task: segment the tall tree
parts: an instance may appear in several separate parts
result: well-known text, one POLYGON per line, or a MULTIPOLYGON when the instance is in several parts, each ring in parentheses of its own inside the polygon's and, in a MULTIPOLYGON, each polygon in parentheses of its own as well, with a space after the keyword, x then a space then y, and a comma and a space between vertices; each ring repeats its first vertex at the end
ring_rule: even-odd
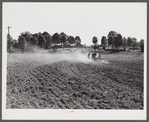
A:
POLYGON ((61 32, 60 35, 60 39, 61 45, 63 48, 64 50, 64 43, 66 43, 66 39, 67 35, 63 32, 61 32))
POLYGON ((23 32, 22 31, 21 36, 25 37, 27 42, 29 42, 29 41, 32 36, 32 34, 30 32, 26 31, 27 32, 23 32))
POLYGON ((64 43, 66 43, 66 36, 62 35, 61 38, 61 43, 63 44, 62 48, 63 46, 63 50, 64 48, 64 43))
POLYGON ((38 39, 39 38, 39 34, 37 33, 35 33, 34 36, 38 39))
POLYGON ((18 49, 19 47, 24 54, 25 48, 26 50, 27 43, 26 38, 23 36, 19 36, 18 41, 18 49))
POLYGON ((98 40, 97 37, 94 36, 92 40, 93 44, 94 44, 93 49, 95 49, 94 51, 97 51, 95 50, 100 48, 99 47, 98 43, 97 45, 98 40))
POLYGON ((121 34, 117 34, 114 38, 114 44, 116 48, 117 49, 120 45, 121 47, 123 43, 122 36, 121 34))
POLYGON ((10 54, 10 50, 12 47, 13 43, 13 39, 11 35, 9 34, 7 34, 7 50, 9 50, 9 56, 10 54))
POLYGON ((40 48, 44 48, 46 44, 46 40, 44 36, 41 34, 40 33, 38 40, 38 46, 39 44, 40 48))
POLYGON ((54 51, 56 51, 56 44, 59 44, 60 42, 60 35, 58 33, 54 33, 56 34, 53 34, 52 39, 52 41, 54 45, 54 51))
POLYGON ((50 48, 52 39, 51 35, 47 32, 45 31, 42 35, 45 37, 46 41, 46 47, 47 49, 50 48))
POLYGON ((133 50, 136 48, 137 44, 137 40, 134 36, 132 39, 132 44, 133 50))
POLYGON ((113 43, 113 38, 114 37, 110 36, 108 38, 108 45, 112 45, 113 43))
POLYGON ((76 36, 75 38, 77 46, 77 47, 80 46, 81 48, 81 40, 79 36, 76 36))
POLYGON ((107 42, 107 40, 105 36, 102 36, 101 40, 101 44, 103 48, 104 50, 107 42))
POLYGON ((67 36, 63 31, 62 33, 61 31, 60 36, 65 36, 66 37, 67 36))
POLYGON ((75 38, 73 36, 69 36, 68 39, 69 44, 75 44, 76 42, 75 38))
POLYGON ((134 51, 137 46, 137 41, 133 41, 132 44, 133 49, 134 51))
POLYGON ((32 36, 30 40, 30 44, 34 46, 38 45, 38 39, 34 36, 32 36))
POLYGON ((123 41, 123 42, 124 52, 126 48, 126 38, 124 36, 123 41))
POLYGON ((94 36, 92 40, 93 44, 96 44, 98 41, 97 37, 94 36))
POLYGON ((59 44, 60 42, 60 35, 58 33, 54 33, 56 34, 53 34, 52 39, 54 44, 59 44))
POLYGON ((141 38, 140 43, 141 52, 144 52, 144 40, 142 39, 141 38))
POLYGON ((117 36, 117 32, 113 31, 110 31, 108 35, 108 37, 113 36, 111 37, 116 37, 117 36))
POLYGON ((114 42, 115 44, 115 40, 117 40, 116 38, 117 36, 117 32, 113 31, 110 31, 108 34, 108 44, 114 46, 115 46, 114 42))
POLYGON ((127 46, 129 46, 129 51, 130 49, 131 44, 132 46, 132 41, 131 37, 128 37, 127 40, 127 46))

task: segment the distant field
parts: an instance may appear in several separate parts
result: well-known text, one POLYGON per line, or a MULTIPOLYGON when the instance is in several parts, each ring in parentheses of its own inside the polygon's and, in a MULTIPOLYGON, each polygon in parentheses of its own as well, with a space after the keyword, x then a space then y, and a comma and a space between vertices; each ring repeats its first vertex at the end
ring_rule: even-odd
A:
POLYGON ((10 55, 7 55, 7 100, 6 107, 14 109, 36 108, 43 109, 143 109, 143 98, 143 91, 144 87, 143 86, 144 54, 138 51, 134 51, 128 52, 129 51, 116 52, 110 53, 110 51, 99 51, 105 59, 107 63, 99 61, 94 61, 87 59, 87 53, 91 51, 91 49, 60 49, 55 54, 54 52, 50 53, 48 50, 37 53, 24 54, 14 53, 10 55))

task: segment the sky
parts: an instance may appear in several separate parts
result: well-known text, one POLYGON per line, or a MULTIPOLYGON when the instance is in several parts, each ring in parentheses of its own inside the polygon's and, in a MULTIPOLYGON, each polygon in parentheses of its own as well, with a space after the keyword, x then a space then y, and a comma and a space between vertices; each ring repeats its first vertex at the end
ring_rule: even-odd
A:
POLYGON ((3 18, 2 26, 3 28, 3 40, 6 40, 6 36, 8 32, 8 26, 12 27, 10 29, 10 33, 13 39, 17 39, 21 32, 29 31, 31 33, 35 33, 47 31, 52 35, 57 32, 59 33, 63 32, 70 36, 80 36, 82 44, 91 45, 92 43, 92 39, 95 35, 98 39, 98 44, 100 44, 102 36, 107 36, 111 30, 115 31, 119 33, 124 37, 135 37, 139 41, 142 39, 147 40, 147 4, 145 3, 107 3, 102 3, 100 2, 96 3, 92 2, 86 3, 55 3, 49 2, 41 3, 33 3, 15 2, 11 3, 7 2, 3 2, 3 12, 2 10, 3 18))

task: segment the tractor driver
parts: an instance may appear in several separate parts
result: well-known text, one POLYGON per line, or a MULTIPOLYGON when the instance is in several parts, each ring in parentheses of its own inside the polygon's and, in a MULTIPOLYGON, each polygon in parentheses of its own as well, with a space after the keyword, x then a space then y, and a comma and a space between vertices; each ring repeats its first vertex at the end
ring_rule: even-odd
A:
POLYGON ((99 45, 97 43, 93 45, 94 53, 92 55, 93 58, 97 57, 96 56, 97 51, 95 50, 99 49, 99 45))

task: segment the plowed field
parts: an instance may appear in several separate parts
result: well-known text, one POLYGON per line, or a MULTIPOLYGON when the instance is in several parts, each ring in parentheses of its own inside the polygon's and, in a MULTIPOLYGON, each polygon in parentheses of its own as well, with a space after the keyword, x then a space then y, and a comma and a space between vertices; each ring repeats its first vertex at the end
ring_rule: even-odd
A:
POLYGON ((144 68, 143 63, 144 59, 143 57, 143 53, 139 52, 125 52, 113 53, 101 51, 102 57, 105 57, 106 62, 96 61, 92 61, 87 59, 87 54, 88 50, 82 49, 82 53, 75 53, 71 50, 67 51, 62 54, 57 53, 57 54, 46 53, 40 54, 14 54, 8 55, 7 68, 7 100, 6 107, 10 109, 26 109, 30 108, 45 109, 143 109, 143 72, 144 68))

